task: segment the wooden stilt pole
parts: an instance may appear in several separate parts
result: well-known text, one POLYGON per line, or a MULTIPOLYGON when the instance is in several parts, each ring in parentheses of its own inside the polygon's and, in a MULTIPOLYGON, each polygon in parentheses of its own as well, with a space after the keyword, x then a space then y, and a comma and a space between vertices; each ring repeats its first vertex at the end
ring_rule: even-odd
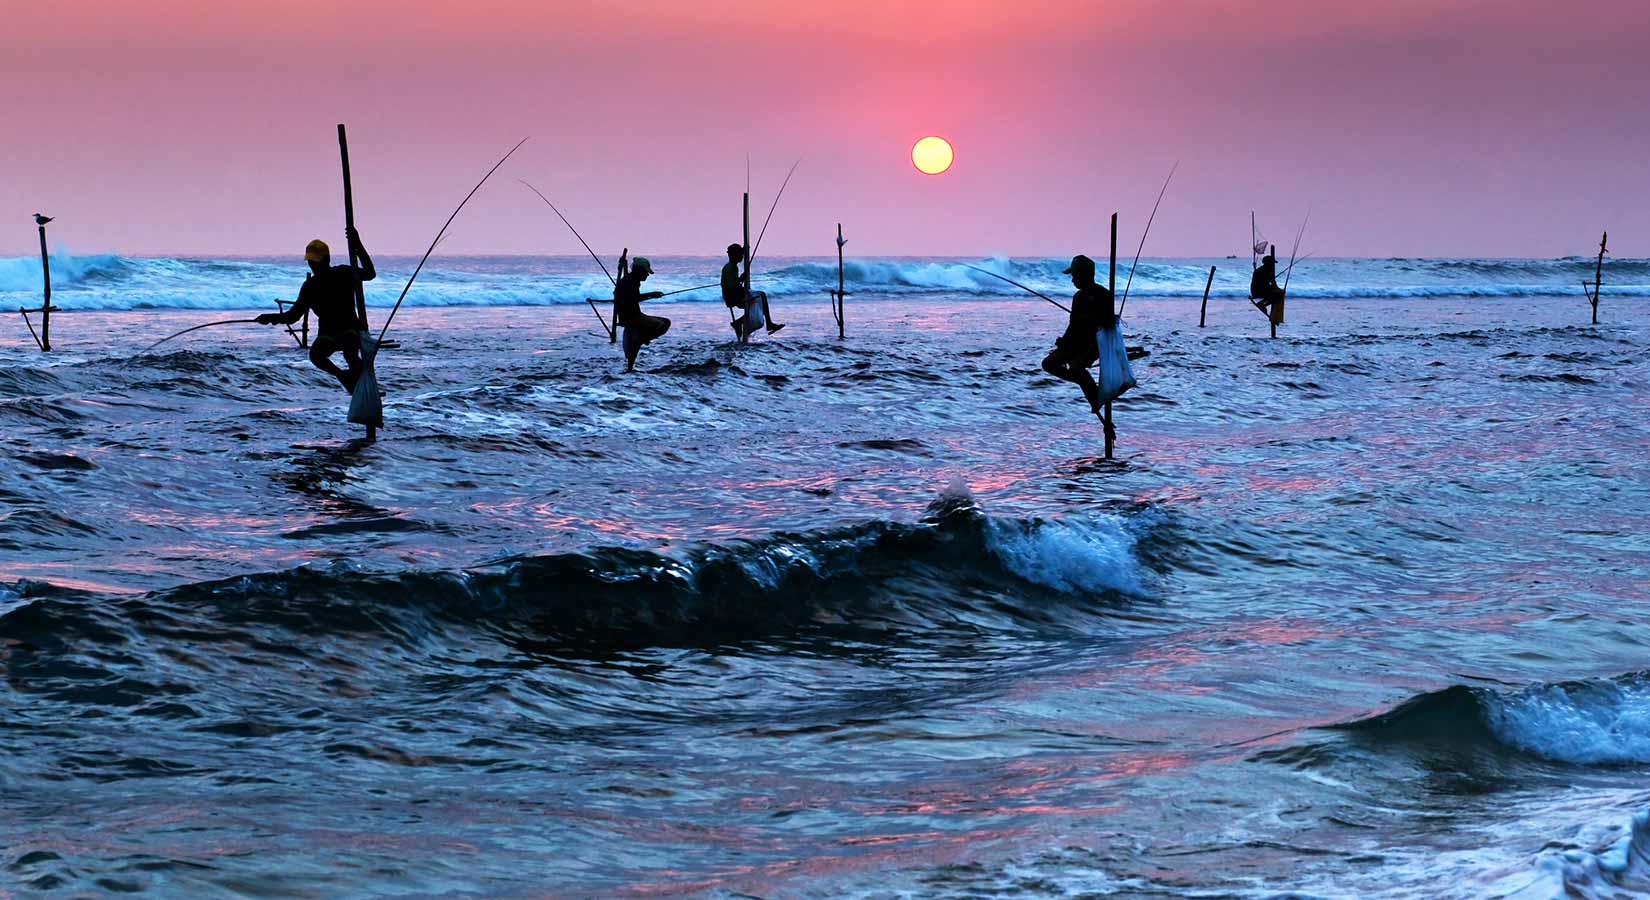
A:
POLYGON ((738 329, 738 343, 748 343, 751 276, 750 269, 751 257, 749 202, 749 194, 748 189, 743 195, 742 213, 743 229, 743 270, 742 281, 746 296, 747 305, 744 320, 745 324, 738 329))
POLYGON ((624 247, 616 267, 616 271, 614 303, 611 313, 612 319, 608 331, 610 338, 610 345, 617 342, 617 333, 619 326, 617 304, 617 278, 624 278, 629 272, 628 248, 624 247))
POLYGON ((845 338, 845 296, 846 298, 843 255, 843 247, 846 243, 842 233, 842 226, 838 222, 838 232, 836 241, 838 249, 839 265, 839 280, 838 289, 827 292, 831 294, 833 315, 839 327, 839 339, 845 338))
POLYGON ((43 281, 43 292, 44 296, 41 310, 42 320, 39 342, 41 350, 45 352, 51 352, 50 335, 51 291, 49 264, 45 224, 38 227, 42 263, 43 281))
POLYGON ((1598 321, 1598 309, 1602 284, 1602 261, 1607 252, 1607 239, 1608 235, 1606 230, 1602 235, 1596 264, 1594 281, 1590 283, 1591 288, 1589 292, 1589 282, 1583 282, 1584 293, 1589 299, 1592 310, 1592 324, 1596 325, 1598 321))
MULTIPOLYGON (((1272 339, 1276 339, 1277 335, 1276 330, 1279 318, 1277 310, 1274 308, 1266 310, 1270 328, 1270 335, 1272 339)), ((1269 252, 1275 263, 1276 257, 1276 245, 1270 245, 1269 252)))
MULTIPOLYGON (((1109 302, 1114 302, 1115 298, 1116 253, 1118 216, 1114 212, 1111 217, 1110 240, 1110 256, 1108 282, 1108 290, 1112 297, 1109 302)), ((1105 458, 1109 460, 1113 458, 1115 433, 1112 402, 1105 403, 1103 421, 1105 458)))
POLYGON ((1203 295, 1200 313, 1200 320, 1199 324, 1200 328, 1205 327, 1206 319, 1207 302, 1212 284, 1212 280, 1215 274, 1217 267, 1211 266, 1203 295))
MULTIPOLYGON (((338 123, 338 137, 340 148, 343 184, 346 237, 349 264, 352 270, 357 270, 358 260, 353 241, 349 240, 348 236, 354 229, 354 218, 352 184, 345 124, 338 123)), ((355 289, 357 312, 361 332, 364 336, 370 332, 364 301, 364 291, 358 276, 355 289)), ((369 442, 376 440, 376 426, 369 424, 366 426, 366 437, 369 442)))

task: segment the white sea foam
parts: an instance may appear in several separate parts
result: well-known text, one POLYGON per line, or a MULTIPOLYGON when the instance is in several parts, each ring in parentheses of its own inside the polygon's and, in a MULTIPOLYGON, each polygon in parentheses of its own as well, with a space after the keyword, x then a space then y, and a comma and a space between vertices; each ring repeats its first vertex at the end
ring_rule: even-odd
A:
POLYGON ((1484 694, 1484 717, 1498 740, 1517 749, 1555 761, 1583 765, 1650 763, 1650 681, 1637 677, 1620 680, 1604 680, 1537 686, 1511 694, 1484 694))
POLYGON ((1084 520, 1074 519, 1027 522, 994 519, 989 522, 987 545, 1007 569, 1028 580, 1068 593, 1096 593, 1108 590, 1141 594, 1140 568, 1135 552, 1135 538, 1121 518, 1103 517, 1084 520))
MULTIPOLYGON (((54 303, 69 310, 269 308, 274 298, 291 299, 306 276, 298 259, 145 258, 65 253, 51 255, 54 303)), ((1392 260, 1314 259, 1302 264, 1289 288, 1294 299, 1579 296, 1579 282, 1594 273, 1588 260, 1392 260)), ((462 257, 433 260, 405 302, 412 307, 572 305, 611 298, 611 284, 587 260, 566 258, 462 257)), ((978 259, 848 259, 845 279, 860 303, 914 296, 1024 299, 1026 293, 986 272, 1013 279, 1054 297, 1071 294, 1065 259, 991 257, 978 259)), ((1241 260, 1155 260, 1141 263, 1130 285, 1131 297, 1201 299, 1209 264, 1218 266, 1211 297, 1230 300, 1248 297, 1248 271, 1241 260)), ((838 282, 835 259, 772 259, 754 273, 757 286, 778 297, 821 297, 838 282)), ((720 260, 702 258, 662 258, 650 288, 667 291, 717 282, 720 260)), ((0 258, 0 296, 9 307, 39 297, 41 284, 39 257, 0 258)), ((1650 262, 1612 259, 1604 272, 1606 296, 1650 296, 1650 262)), ((370 307, 392 304, 415 260, 385 257, 377 260, 381 278, 366 291, 370 307)), ((680 302, 719 302, 719 291, 713 287, 671 298, 680 302)))

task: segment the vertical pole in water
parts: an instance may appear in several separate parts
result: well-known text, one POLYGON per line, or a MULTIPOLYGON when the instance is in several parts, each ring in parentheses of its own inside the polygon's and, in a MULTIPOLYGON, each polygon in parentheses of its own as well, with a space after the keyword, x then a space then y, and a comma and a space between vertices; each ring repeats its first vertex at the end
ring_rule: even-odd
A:
POLYGON ((845 338, 845 297, 843 247, 845 243, 842 234, 842 225, 838 222, 838 230, 837 241, 839 260, 839 285, 836 294, 836 316, 839 327, 839 339, 845 338))
POLYGON ((1591 299, 1592 315, 1592 324, 1598 324, 1598 309, 1602 285, 1602 260, 1606 254, 1607 236, 1607 231, 1602 235, 1597 261, 1591 299))
POLYGON ((740 327, 737 340, 740 344, 748 342, 750 289, 751 285, 750 274, 751 255, 750 236, 749 196, 748 190, 743 195, 742 219, 743 223, 743 272, 742 281, 746 296, 747 307, 745 317, 745 326, 740 327))
POLYGON ((40 343, 42 352, 51 352, 50 337, 51 290, 46 233, 45 225, 38 226, 42 263, 44 300, 42 306, 42 321, 40 343))
POLYGON ((1200 320, 1199 324, 1200 328, 1205 327, 1206 317, 1207 302, 1212 284, 1212 280, 1216 271, 1216 266, 1211 266, 1202 300, 1202 305, 1200 311, 1200 320))
MULTIPOLYGON (((345 125, 340 122, 338 129, 343 181, 345 222, 349 264, 352 270, 356 269, 358 261, 354 243, 348 239, 348 234, 354 230, 352 182, 351 177, 345 125)), ((357 311, 360 329, 363 335, 368 334, 369 328, 364 301, 364 290, 357 276, 355 288, 357 311)), ((367 441, 376 440, 376 427, 370 424, 365 426, 367 441)))
MULTIPOLYGON (((617 286, 615 282, 615 294, 614 303, 611 313, 612 320, 609 328, 610 344, 617 343, 617 331, 619 327, 617 303, 617 286)), ((624 247, 616 267, 616 278, 621 279, 629 274, 628 248, 624 247)))
MULTIPOLYGON (((1114 299, 1115 295, 1116 253, 1117 235, 1117 214, 1113 213, 1111 217, 1110 244, 1110 256, 1108 282, 1108 290, 1114 299)), ((1113 423, 1113 409, 1112 404, 1109 400, 1104 407, 1104 435, 1105 459, 1113 459, 1115 430, 1113 423)), ((1120 323, 1116 326, 1120 329, 1120 323)))
MULTIPOLYGON (((1269 321, 1271 338, 1276 339, 1276 329, 1279 317, 1279 311, 1275 303, 1273 307, 1267 313, 1269 321)), ((1269 245, 1269 252, 1275 263, 1277 254, 1276 245, 1269 245)))

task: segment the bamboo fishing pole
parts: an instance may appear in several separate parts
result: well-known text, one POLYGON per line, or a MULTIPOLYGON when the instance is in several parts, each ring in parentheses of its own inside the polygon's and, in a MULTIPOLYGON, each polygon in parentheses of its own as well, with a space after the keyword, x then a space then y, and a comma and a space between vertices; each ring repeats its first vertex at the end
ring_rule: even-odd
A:
MULTIPOLYGON (((1172 178, 1178 168, 1179 160, 1172 167, 1160 191, 1146 225, 1126 282, 1125 291, 1116 315, 1120 318, 1126 305, 1133 277, 1156 214, 1172 178)), ((1115 234, 1113 242, 1115 245, 1115 234)))
POLYGON ((367 358, 363 362, 363 366, 370 366, 385 335, 406 296, 434 249, 444 236, 449 227, 469 201, 491 177, 529 138, 523 138, 494 165, 469 192, 445 222, 408 280, 379 333, 378 339, 367 358))
POLYGON ((205 328, 233 324, 259 324, 256 319, 233 319, 216 321, 190 327, 163 338, 144 348, 126 360, 122 365, 127 365, 155 348, 180 336, 205 328))
MULTIPOLYGON (((517 180, 539 197, 564 223, 598 264, 615 288, 617 287, 617 281, 607 268, 604 261, 599 257, 571 223, 548 198, 534 186, 522 179, 517 180)), ((605 333, 610 337, 610 343, 616 340, 617 321, 610 327, 597 308, 593 299, 586 297, 586 301, 601 322, 605 333)))
POLYGON ((1071 309, 1042 293, 1019 282, 982 268, 967 264, 960 264, 965 268, 978 272, 1008 283, 1044 300, 1069 314, 1071 309))

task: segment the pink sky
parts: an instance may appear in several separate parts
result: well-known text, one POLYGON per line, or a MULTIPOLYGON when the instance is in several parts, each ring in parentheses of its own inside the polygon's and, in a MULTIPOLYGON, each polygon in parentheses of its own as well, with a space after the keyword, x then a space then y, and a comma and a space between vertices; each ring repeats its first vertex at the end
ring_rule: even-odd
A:
POLYGON ((805 159, 770 229, 766 254, 828 254, 840 220, 856 254, 1103 253, 1106 215, 1118 209, 1131 248, 1169 164, 1181 160, 1147 255, 1246 253, 1249 209, 1280 239, 1311 208, 1307 249, 1321 255, 1585 255, 1608 226, 1616 254, 1650 257, 1650 16, 1641 0, 1557 4, 1502 0, 1043 2, 708 2, 547 3, 524 0, 356 0, 344 11, 314 0, 110 3, 59 0, 11 4, 0 40, 8 135, 0 144, 0 207, 16 220, 0 232, 0 256, 34 252, 33 210, 55 215, 54 246, 132 254, 299 253, 308 239, 342 232, 335 123, 349 123, 360 226, 375 253, 418 253, 472 182, 520 136, 533 138, 464 214, 444 252, 582 253, 560 222, 514 179, 526 177, 548 193, 601 252, 716 254, 738 235, 746 153, 752 155, 758 220, 791 161, 805 159), (951 173, 925 178, 909 166, 909 145, 928 132, 948 136, 959 154, 951 173))

